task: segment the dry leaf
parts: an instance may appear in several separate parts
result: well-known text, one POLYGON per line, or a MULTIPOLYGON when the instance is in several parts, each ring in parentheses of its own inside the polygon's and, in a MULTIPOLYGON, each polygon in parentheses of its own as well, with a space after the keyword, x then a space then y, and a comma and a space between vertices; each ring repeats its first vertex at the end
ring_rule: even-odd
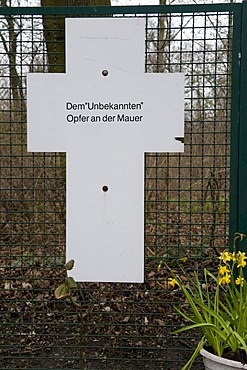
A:
POLYGON ((4 289, 9 290, 13 288, 12 285, 12 283, 8 281, 4 283, 4 289))
POLYGON ((67 296, 69 291, 67 286, 64 284, 62 284, 56 288, 55 293, 55 297, 56 299, 60 299, 65 297, 67 296))
POLYGON ((162 320, 161 319, 157 319, 156 322, 161 326, 165 326, 165 322, 162 320))
POLYGON ((24 289, 28 289, 32 288, 32 285, 29 283, 23 282, 22 285, 23 290, 24 289))

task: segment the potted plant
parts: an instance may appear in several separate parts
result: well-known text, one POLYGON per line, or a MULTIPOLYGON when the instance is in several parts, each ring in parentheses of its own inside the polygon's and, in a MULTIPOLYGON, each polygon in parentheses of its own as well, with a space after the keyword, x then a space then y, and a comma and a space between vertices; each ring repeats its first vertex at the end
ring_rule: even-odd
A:
POLYGON ((236 251, 236 242, 238 239, 242 241, 245 235, 241 233, 235 233, 234 238, 234 245, 233 252, 225 251, 220 253, 219 260, 218 273, 215 275, 206 268, 203 271, 203 283, 199 278, 199 272, 195 272, 191 277, 187 274, 186 282, 171 271, 172 276, 169 280, 169 284, 174 288, 178 288, 184 296, 188 305, 189 311, 175 307, 176 310, 189 324, 179 329, 174 333, 179 333, 195 329, 199 329, 201 334, 197 347, 189 360, 181 370, 190 369, 194 361, 200 352, 203 357, 204 364, 206 370, 247 369, 247 348, 247 282, 244 275, 244 268, 246 265, 247 256, 244 252, 236 251))

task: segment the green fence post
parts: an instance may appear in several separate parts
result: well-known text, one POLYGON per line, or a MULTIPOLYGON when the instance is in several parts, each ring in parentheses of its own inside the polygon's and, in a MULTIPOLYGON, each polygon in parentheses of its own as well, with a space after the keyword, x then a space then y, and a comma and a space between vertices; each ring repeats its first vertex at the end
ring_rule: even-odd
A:
POLYGON ((239 4, 240 6, 234 14, 233 20, 232 47, 232 65, 231 88, 231 128, 230 165, 230 210, 229 229, 230 249, 233 249, 234 233, 239 230, 239 159, 239 155, 240 119, 240 72, 241 50, 241 46, 242 4, 239 4))
MULTIPOLYGON (((247 1, 243 1, 242 6, 242 10, 241 51, 240 76, 240 92, 239 131, 239 169, 238 167, 239 175, 238 204, 238 230, 235 231, 242 232, 247 234, 247 1)), ((240 245, 239 249, 247 251, 247 237, 240 245)))

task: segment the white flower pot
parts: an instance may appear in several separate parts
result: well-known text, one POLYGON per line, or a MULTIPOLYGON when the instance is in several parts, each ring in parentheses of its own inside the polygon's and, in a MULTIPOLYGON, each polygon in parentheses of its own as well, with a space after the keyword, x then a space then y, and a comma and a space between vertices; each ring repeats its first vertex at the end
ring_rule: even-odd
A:
POLYGON ((200 352, 203 358, 203 361, 205 366, 205 370, 226 370, 243 369, 247 369, 247 364, 244 365, 240 362, 235 361, 223 358, 210 353, 204 349, 203 348, 200 352))

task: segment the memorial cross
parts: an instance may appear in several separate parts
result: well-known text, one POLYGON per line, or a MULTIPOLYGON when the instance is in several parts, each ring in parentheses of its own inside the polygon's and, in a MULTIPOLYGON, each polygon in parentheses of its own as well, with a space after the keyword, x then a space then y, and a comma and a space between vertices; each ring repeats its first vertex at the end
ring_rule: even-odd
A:
POLYGON ((79 281, 128 282, 143 282, 144 276, 144 152, 181 152, 184 146, 174 138, 183 135, 183 102, 184 96, 183 75, 178 73, 166 74, 144 73, 145 39, 145 20, 140 18, 84 18, 82 19, 66 19, 66 74, 49 74, 33 73, 28 75, 27 83, 28 115, 28 151, 37 152, 67 152, 67 180, 66 243, 67 259, 75 258, 74 278, 79 281))

